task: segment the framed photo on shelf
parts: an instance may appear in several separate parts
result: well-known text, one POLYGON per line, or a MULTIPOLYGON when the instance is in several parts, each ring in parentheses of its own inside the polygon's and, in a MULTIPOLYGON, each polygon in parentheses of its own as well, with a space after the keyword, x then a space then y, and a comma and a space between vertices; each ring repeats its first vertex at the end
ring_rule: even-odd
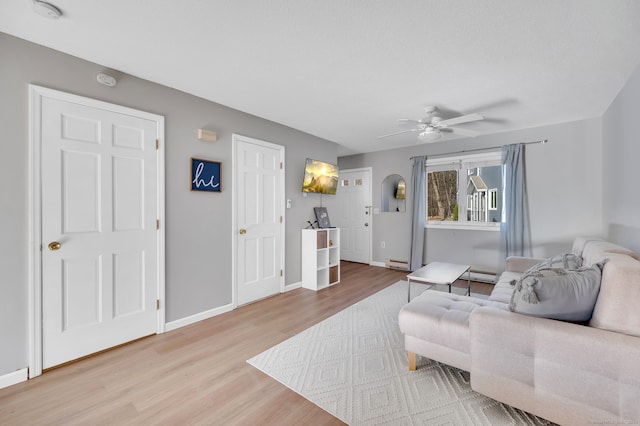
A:
POLYGON ((314 207, 314 210, 315 214, 318 224, 318 228, 331 228, 331 224, 330 221, 326 207, 314 207))

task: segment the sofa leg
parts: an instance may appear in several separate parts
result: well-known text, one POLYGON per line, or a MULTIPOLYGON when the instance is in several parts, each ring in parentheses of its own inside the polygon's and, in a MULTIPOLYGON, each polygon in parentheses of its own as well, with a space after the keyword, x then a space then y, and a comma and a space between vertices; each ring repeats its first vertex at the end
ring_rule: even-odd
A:
POLYGON ((408 361, 409 371, 415 371, 417 362, 416 359, 417 358, 416 353, 412 352, 408 352, 408 361))

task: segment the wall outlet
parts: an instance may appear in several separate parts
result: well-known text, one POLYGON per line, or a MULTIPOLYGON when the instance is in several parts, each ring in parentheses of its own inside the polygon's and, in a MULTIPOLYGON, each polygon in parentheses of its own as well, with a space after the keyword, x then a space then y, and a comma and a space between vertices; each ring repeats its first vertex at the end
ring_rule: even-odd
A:
POLYGON ((386 246, 385 242, 384 241, 380 243, 381 248, 383 248, 383 250, 386 246))

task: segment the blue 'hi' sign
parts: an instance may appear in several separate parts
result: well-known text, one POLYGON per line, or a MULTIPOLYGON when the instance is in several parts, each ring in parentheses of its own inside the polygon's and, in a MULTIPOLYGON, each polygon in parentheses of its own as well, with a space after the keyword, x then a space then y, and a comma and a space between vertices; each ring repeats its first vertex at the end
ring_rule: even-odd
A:
POLYGON ((192 183, 191 190, 203 191, 220 192, 221 190, 221 183, 220 179, 221 173, 221 163, 193 158, 191 158, 191 173, 192 183))

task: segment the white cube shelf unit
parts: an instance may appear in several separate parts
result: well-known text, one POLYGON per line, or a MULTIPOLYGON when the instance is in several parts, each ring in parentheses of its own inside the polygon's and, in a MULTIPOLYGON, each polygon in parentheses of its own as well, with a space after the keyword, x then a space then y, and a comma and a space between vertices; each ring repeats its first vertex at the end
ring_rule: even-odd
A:
POLYGON ((325 229, 302 229, 302 250, 301 254, 302 260, 302 287, 316 291, 336 284, 340 282, 340 250, 339 246, 340 238, 340 232, 339 228, 329 228, 325 229))

